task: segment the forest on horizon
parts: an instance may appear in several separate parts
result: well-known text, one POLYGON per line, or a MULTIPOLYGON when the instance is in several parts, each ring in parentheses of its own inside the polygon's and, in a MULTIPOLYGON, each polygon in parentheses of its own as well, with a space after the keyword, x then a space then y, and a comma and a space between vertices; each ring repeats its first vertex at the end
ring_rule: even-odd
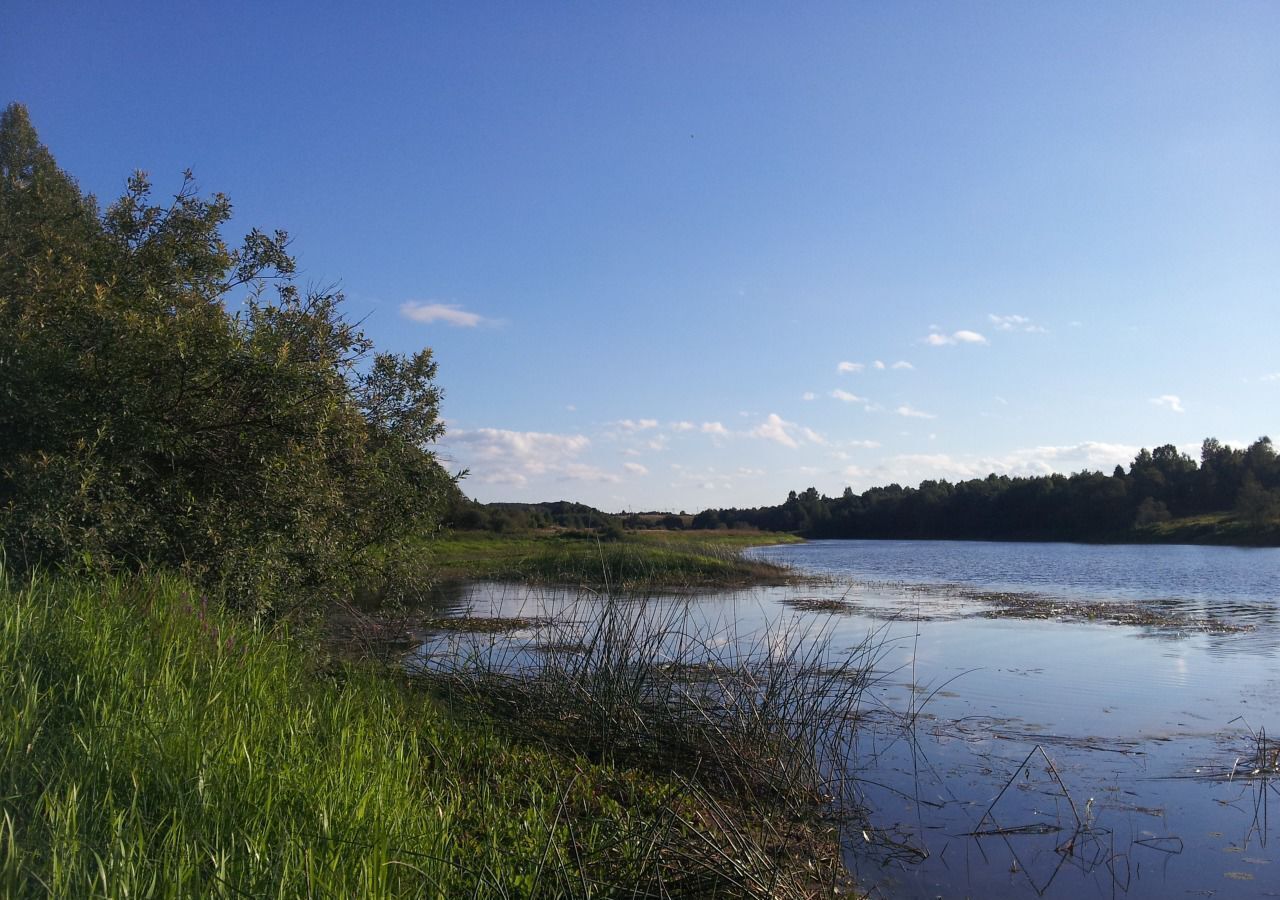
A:
MULTIPOLYGON (((585 504, 562 500, 542 503, 478 503, 459 496, 445 519, 453 527, 464 530, 514 531, 553 527, 576 529, 747 529, 795 533, 814 538, 1068 540, 1126 540, 1143 533, 1153 538, 1152 526, 1203 516, 1231 517, 1234 538, 1270 544, 1280 518, 1280 460, 1269 437, 1263 436, 1245 448, 1235 448, 1211 437, 1203 440, 1199 462, 1169 443, 1139 452, 1127 470, 1118 464, 1109 475, 1099 471, 1033 476, 992 475, 963 481, 924 480, 916 488, 895 483, 856 493, 848 486, 840 496, 826 496, 813 487, 791 492, 783 503, 753 508, 708 508, 694 515, 658 511, 607 513, 585 504)), ((1221 539, 1225 536, 1206 526, 1200 536, 1221 539)))

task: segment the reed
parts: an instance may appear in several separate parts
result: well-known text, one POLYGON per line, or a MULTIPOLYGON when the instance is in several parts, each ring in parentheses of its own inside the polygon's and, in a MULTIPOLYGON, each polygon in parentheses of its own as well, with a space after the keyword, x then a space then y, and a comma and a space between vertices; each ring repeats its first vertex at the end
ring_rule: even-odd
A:
MULTIPOLYGON (((716 625, 697 618, 689 602, 635 598, 612 592, 582 595, 572 608, 547 617, 534 642, 491 634, 455 635, 424 660, 419 674, 457 708, 480 711, 518 740, 679 782, 700 796, 703 809, 715 808, 715 830, 740 849, 738 863, 749 862, 741 877, 778 894, 805 868, 811 883, 840 883, 839 840, 863 819, 852 765, 863 694, 875 680, 884 632, 873 634, 851 651, 837 653, 821 618, 794 616, 741 635, 732 622, 716 625)), ((702 868, 714 868, 718 860, 709 857, 702 868)))

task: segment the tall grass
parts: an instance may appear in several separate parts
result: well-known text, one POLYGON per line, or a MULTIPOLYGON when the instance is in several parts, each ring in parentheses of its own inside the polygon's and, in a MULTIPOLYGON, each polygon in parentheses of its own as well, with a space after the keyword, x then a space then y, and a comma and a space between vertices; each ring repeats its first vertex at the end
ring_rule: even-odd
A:
POLYGON ((0 895, 9 896, 112 897, 270 896, 397 897, 671 896, 676 894, 767 895, 771 888, 749 877, 759 845, 736 846, 732 829, 715 827, 717 802, 676 778, 663 779, 509 741, 474 723, 463 728, 416 691, 387 677, 344 666, 320 677, 299 644, 249 628, 219 612, 180 581, 159 577, 89 583, 42 578, 16 585, 0 576, 0 895))
POLYGON ((682 781, 700 794, 704 808, 717 810, 716 829, 738 848, 737 878, 778 896, 795 881, 797 865, 806 866, 810 885, 839 882, 841 837, 861 816, 852 762, 863 694, 874 679, 884 640, 875 633, 852 651, 835 652, 829 631, 814 617, 793 617, 742 635, 732 623, 717 628, 695 617, 688 604, 631 599, 613 593, 580 599, 576 611, 558 610, 533 645, 493 635, 454 636, 444 653, 424 657, 421 674, 458 704, 481 709, 517 736, 596 760, 682 781))
POLYGON ((681 537, 658 540, 645 535, 630 535, 617 541, 601 541, 590 535, 516 535, 460 534, 432 543, 430 551, 434 568, 440 577, 493 579, 634 590, 652 587, 683 588, 784 582, 792 573, 787 568, 743 556, 744 542, 710 537, 681 537))

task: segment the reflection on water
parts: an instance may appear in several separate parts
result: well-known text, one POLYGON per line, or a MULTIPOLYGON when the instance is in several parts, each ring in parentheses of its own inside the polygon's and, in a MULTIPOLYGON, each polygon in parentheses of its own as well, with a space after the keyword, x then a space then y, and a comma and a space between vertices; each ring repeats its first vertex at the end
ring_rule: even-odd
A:
MULTIPOLYGON (((854 765, 873 817, 870 833, 849 835, 846 858, 865 888, 882 897, 1069 897, 1264 896, 1280 888, 1280 784, 1268 770, 1250 774, 1262 728, 1280 733, 1280 551, 1246 551, 1223 548, 855 542, 821 542, 756 551, 806 571, 832 576, 829 583, 646 601, 681 605, 694 627, 714 641, 754 640, 763 629, 819 620, 836 647, 858 647, 873 633, 881 643, 877 678, 866 699, 854 765), (1176 621, 1220 620, 1249 627, 1248 631, 1213 633, 1193 628, 1129 626, 1051 618, 987 618, 972 588, 1035 593, 1068 601, 1118 600, 1155 606, 1176 621)), ((441 611, 487 617, 590 616, 591 599, 557 590, 474 583, 440 596, 441 611)), ((535 628, 481 640, 535 652, 542 637, 535 628)), ((459 651, 459 634, 428 639, 419 658, 459 651)))

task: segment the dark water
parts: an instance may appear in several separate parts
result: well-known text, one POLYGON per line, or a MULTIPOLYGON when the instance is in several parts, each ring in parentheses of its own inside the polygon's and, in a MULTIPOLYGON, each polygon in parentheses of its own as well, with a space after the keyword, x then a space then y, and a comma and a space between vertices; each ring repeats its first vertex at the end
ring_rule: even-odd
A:
MULTIPOLYGON (((1264 728, 1280 735, 1280 550, 1189 547, 1104 547, 1056 544, 831 541, 757 549, 755 553, 828 578, 823 584, 652 600, 688 609, 704 630, 729 642, 816 625, 837 648, 861 646, 871 633, 880 646, 879 671, 853 762, 872 818, 866 837, 852 835, 845 856, 864 888, 876 897, 1280 897, 1280 778, 1250 771, 1264 728), (1138 626, 1073 618, 1073 603, 1121 602, 1158 611, 1163 624, 1138 626), (981 591, 1012 592, 1055 600, 1027 617, 994 617, 981 591), (844 600, 840 612, 797 612, 795 600, 844 600), (1228 627, 1210 631, 1195 625, 1208 619, 1228 627)), ((456 590, 446 604, 479 615, 555 615, 571 607, 581 616, 584 600, 558 592, 480 583, 456 590)), ((536 629, 501 640, 537 642, 536 629)), ((423 653, 440 651, 451 636, 427 643, 423 653)))

